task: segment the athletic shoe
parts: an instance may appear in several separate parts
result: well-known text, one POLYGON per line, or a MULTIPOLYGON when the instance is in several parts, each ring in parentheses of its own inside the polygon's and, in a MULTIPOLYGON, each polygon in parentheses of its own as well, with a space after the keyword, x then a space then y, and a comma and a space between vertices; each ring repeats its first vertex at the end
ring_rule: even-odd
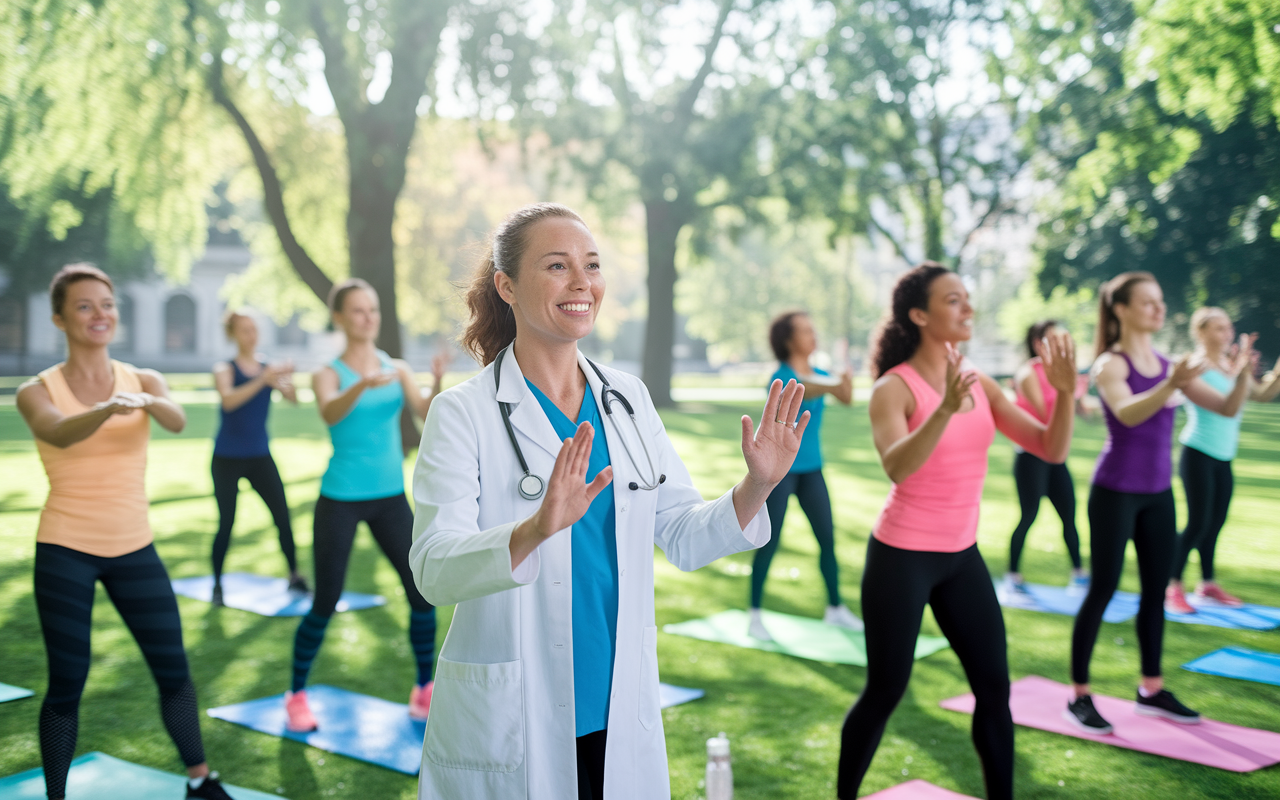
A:
POLYGON ((846 606, 842 604, 835 606, 828 606, 825 611, 823 620, 826 624, 857 632, 863 631, 865 624, 846 606))
POLYGON ((1183 724, 1191 725, 1201 723, 1200 715, 1179 702, 1172 693, 1167 690, 1163 689, 1150 697, 1144 697, 1139 691, 1135 706, 1135 713, 1146 716, 1159 717, 1183 724))
POLYGON ((187 784, 186 798, 200 798, 204 800, 233 800, 222 786, 217 772, 210 772, 200 783, 199 787, 192 787, 189 780, 187 784))
POLYGON ((305 578, 300 574, 294 573, 290 578, 288 584, 288 591, 292 592, 309 593, 309 586, 305 578))
POLYGON ((215 584, 212 591, 211 604, 217 607, 225 607, 225 604, 223 594, 223 587, 219 584, 215 584))
POLYGON ((425 721, 428 717, 433 692, 434 682, 430 681, 423 686, 414 686, 411 692, 408 708, 409 718, 420 721, 425 721))
POLYGON ((1019 608, 1035 608, 1038 604, 1034 597, 1029 591, 1021 575, 1014 573, 1006 573, 997 593, 999 602, 1003 605, 1019 608))
POLYGON ((1196 610, 1187 602, 1183 587, 1179 584, 1172 584, 1167 587, 1164 605, 1165 611, 1169 613, 1182 614, 1195 614, 1196 610))
POLYGON ((749 612, 749 620, 748 635, 753 638, 761 641, 770 642, 774 642, 773 638, 763 623, 760 609, 751 609, 749 612))
POLYGON ((1066 587, 1066 595, 1070 597, 1082 597, 1086 595, 1089 589, 1091 580, 1089 574, 1083 570, 1073 570, 1072 575, 1066 587))
POLYGON ((1097 711, 1093 704, 1091 695, 1083 695, 1068 703, 1067 707, 1063 712, 1063 717, 1085 733, 1100 735, 1110 734, 1115 729, 1097 711))
POLYGON ((1242 607, 1245 603, 1240 599, 1226 592, 1215 582, 1201 582, 1195 591, 1196 597, 1207 605, 1218 605, 1235 608, 1242 607))
POLYGON ((305 733, 314 731, 318 729, 318 724, 309 707, 305 690, 299 690, 298 692, 285 692, 285 707, 287 715, 286 727, 289 731, 297 733, 305 733))

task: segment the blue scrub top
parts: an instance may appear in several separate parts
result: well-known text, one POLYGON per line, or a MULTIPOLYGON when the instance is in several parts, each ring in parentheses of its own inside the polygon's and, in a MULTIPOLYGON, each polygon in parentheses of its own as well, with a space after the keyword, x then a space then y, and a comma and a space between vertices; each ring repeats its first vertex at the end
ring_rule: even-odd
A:
MULTIPOLYGON (((800 415, 809 410, 811 416, 789 474, 807 473, 820 470, 823 465, 820 441, 820 431, 824 406, 825 395, 821 395, 814 399, 802 402, 800 415)), ((770 379, 770 386, 773 380, 781 380, 784 385, 790 380, 802 382, 796 372, 787 363, 782 363, 770 379)), ((818 368, 813 368, 813 373, 826 376, 828 372, 818 368)))
MULTIPOLYGON (((616 644, 619 571, 617 557, 614 491, 611 484, 597 496, 582 519, 573 525, 570 533, 572 548, 572 639, 576 737, 606 729, 616 644)), ((572 437, 580 424, 587 421, 595 431, 586 479, 588 483, 611 462, 601 418, 589 385, 585 390, 577 421, 572 421, 543 393, 526 378, 528 386, 540 404, 561 440, 572 437)))

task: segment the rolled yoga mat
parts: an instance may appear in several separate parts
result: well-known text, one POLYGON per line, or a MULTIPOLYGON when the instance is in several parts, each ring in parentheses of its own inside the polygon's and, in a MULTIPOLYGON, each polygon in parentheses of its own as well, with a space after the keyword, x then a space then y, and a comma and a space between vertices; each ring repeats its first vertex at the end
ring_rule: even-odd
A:
MULTIPOLYGON (((1280 762, 1280 734, 1207 719, 1196 725, 1183 725, 1160 718, 1141 716, 1134 712, 1134 702, 1097 694, 1093 698, 1096 709, 1114 728, 1114 733, 1102 735, 1085 733, 1064 718, 1064 711, 1073 694, 1071 687, 1039 676, 1030 676, 1012 683, 1010 706, 1014 723, 1072 737, 1236 772, 1250 772, 1280 762)), ((973 713, 975 699, 971 693, 942 701, 940 705, 945 709, 967 713, 973 713)))
MULTIPOLYGON (((667 633, 747 648, 780 653, 823 662, 866 666, 865 638, 862 632, 856 632, 829 625, 820 620, 763 610, 763 621, 775 641, 765 642, 749 636, 747 632, 749 617, 745 610, 728 610, 708 617, 664 626, 663 630, 667 633)), ((917 660, 950 646, 945 638, 922 635, 918 638, 915 655, 917 660)))
MULTIPOLYGON (((224 603, 227 607, 271 617, 297 617, 305 615, 312 607, 311 594, 289 591, 287 579, 240 573, 224 573, 222 577, 224 603)), ((171 580, 175 594, 206 602, 212 602, 213 577, 208 575, 171 580)), ((337 612, 366 609, 385 605, 387 600, 383 596, 344 591, 336 608, 337 612)))
POLYGON ((1280 686, 1280 654, 1253 651, 1243 648, 1229 647, 1217 650, 1183 665, 1184 669, 1194 672, 1257 682, 1280 686))
MULTIPOLYGON (((129 762, 98 752, 93 752, 74 759, 68 776, 66 800, 175 800, 185 795, 186 777, 129 762)), ((0 779, 0 800, 44 800, 46 796, 43 769, 37 768, 0 779)), ((223 783, 224 788, 236 800, 281 800, 281 795, 247 789, 223 783)))

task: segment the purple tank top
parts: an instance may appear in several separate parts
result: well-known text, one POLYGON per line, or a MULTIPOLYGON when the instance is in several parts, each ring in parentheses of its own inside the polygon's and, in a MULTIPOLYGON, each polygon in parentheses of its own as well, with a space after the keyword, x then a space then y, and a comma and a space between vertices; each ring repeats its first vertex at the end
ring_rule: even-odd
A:
MULTIPOLYGON (((1108 405, 1104 402, 1103 409, 1107 430, 1107 437, 1097 461, 1093 477, 1093 484, 1115 491, 1139 494, 1151 494, 1163 492, 1171 487, 1172 471, 1172 438, 1175 414, 1174 407, 1165 407, 1145 421, 1133 427, 1126 426, 1115 417, 1108 405)), ((1127 383, 1134 395, 1144 392, 1161 383, 1168 371, 1169 361, 1156 352, 1162 368, 1157 378, 1140 375, 1127 354, 1119 353, 1127 362, 1129 369, 1127 383)))

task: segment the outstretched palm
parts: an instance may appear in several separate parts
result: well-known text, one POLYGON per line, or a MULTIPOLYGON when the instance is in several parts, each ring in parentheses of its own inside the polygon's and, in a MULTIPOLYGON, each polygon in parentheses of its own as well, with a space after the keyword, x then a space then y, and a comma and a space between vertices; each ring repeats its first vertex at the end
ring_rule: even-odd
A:
POLYGON ((775 485, 785 476, 792 466, 810 417, 808 412, 800 413, 804 392, 804 386, 792 380, 784 387, 781 380, 775 380, 771 386, 768 398, 765 404, 759 429, 755 428, 749 416, 742 416, 742 449, 751 479, 763 485, 775 485))

